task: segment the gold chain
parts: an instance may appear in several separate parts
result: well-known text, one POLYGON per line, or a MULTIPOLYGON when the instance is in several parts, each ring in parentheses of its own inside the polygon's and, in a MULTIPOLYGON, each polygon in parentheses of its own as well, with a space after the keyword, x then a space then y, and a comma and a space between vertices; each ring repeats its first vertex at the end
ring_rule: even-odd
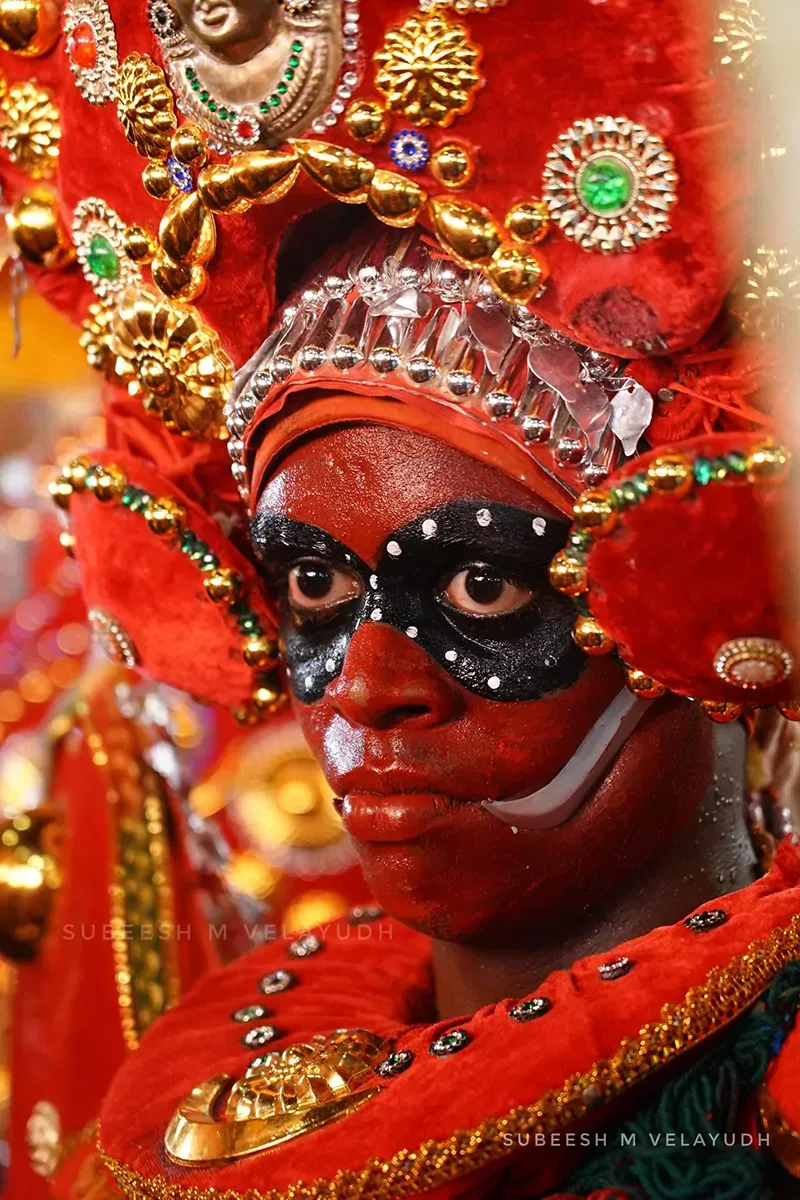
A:
MULTIPOLYGON (((537 1104, 514 1107, 505 1117, 489 1119, 471 1131, 458 1131, 445 1140, 424 1142, 415 1150, 401 1151, 387 1161, 373 1159, 361 1170, 340 1171, 331 1179, 291 1184, 284 1192, 247 1189, 246 1200, 352 1200, 396 1200, 431 1190, 510 1154, 517 1135, 552 1132, 584 1117, 590 1107, 619 1095, 670 1060, 694 1048, 742 1014, 770 984, 779 970, 800 953, 800 914, 785 927, 752 944, 725 967, 712 968, 704 984, 691 988, 680 1003, 662 1007, 659 1020, 643 1027, 635 1038, 625 1038, 611 1059, 597 1061, 587 1072, 571 1075, 560 1088, 547 1092, 537 1104)), ((106 1164, 127 1200, 243 1200, 243 1193, 183 1186, 159 1177, 146 1178, 100 1150, 106 1164)))

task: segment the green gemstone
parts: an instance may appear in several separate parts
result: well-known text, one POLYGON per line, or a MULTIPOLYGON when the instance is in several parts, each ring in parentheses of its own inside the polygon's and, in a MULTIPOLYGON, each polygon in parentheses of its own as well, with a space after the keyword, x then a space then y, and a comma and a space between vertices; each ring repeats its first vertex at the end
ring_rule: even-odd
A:
POLYGON ((295 74, 294 69, 290 68, 286 68, 288 69, 284 72, 284 77, 288 80, 292 80, 295 74))
POLYGON ((627 505, 635 505, 639 503, 641 496, 632 481, 627 481, 620 486, 627 505))
POLYGON ((609 491, 609 496, 612 504, 615 508, 624 509, 627 504, 626 496, 622 488, 614 486, 609 491))
POLYGON ((587 161, 579 176, 577 187, 579 199, 590 212, 602 217, 618 215, 626 208, 634 193, 635 182, 633 170, 625 161, 620 158, 606 154, 598 154, 587 161))
POLYGON ((136 494, 136 489, 134 489, 129 486, 124 491, 121 498, 121 503, 127 507, 131 504, 136 494))
POLYGON ((297 55, 293 55, 288 59, 288 64, 290 68, 298 68, 300 60, 297 55))
POLYGON ((726 460, 729 471, 738 476, 744 476, 747 471, 746 461, 743 455, 735 451, 730 453, 726 456, 726 460))
POLYGON ((282 82, 277 85, 277 92, 282 95, 286 93, 288 84, 282 82))
POLYGON ((196 78, 196 72, 192 67, 187 67, 186 74, 187 78, 192 79, 196 78))
POLYGON ((204 554, 199 563, 201 571, 208 572, 216 570, 219 565, 219 561, 216 555, 212 553, 204 554))
POLYGON ((280 97, 273 94, 270 98, 270 105, 273 107, 277 107, 280 103, 280 97))
POLYGON ((202 90, 199 97, 202 103, 207 103, 210 98, 210 93, 206 90, 202 90))
POLYGON ((191 83, 191 87, 193 91, 198 92, 200 89, 200 85, 199 81, 195 79, 191 83))
POLYGON ((112 282, 118 279, 120 274, 120 264, 117 254, 108 238, 101 234, 96 234, 91 240, 87 254, 87 264, 90 271, 98 277, 112 282))
POLYGON ((221 120, 227 120, 229 115, 227 108, 221 108, 218 114, 221 120))
POLYGON ((713 477, 713 465, 710 459, 699 457, 695 459, 693 470, 695 478, 700 485, 704 486, 708 484, 713 477))
POLYGON ((218 107, 215 101, 210 101, 208 105, 209 111, 216 112, 218 107))
POLYGON ((712 479, 717 482, 722 481, 728 477, 728 468, 726 460, 721 457, 713 460, 712 465, 712 479))
POLYGON ((267 113, 269 110, 269 105, 265 102, 261 102, 259 108, 262 113, 267 113))
POLYGON ((190 554, 194 550, 196 541, 195 536, 190 530, 186 530, 182 536, 180 550, 186 554, 190 554))
POLYGON ((295 40, 292 44, 292 50, 296 53, 300 53, 303 48, 303 43, 299 40, 295 40))

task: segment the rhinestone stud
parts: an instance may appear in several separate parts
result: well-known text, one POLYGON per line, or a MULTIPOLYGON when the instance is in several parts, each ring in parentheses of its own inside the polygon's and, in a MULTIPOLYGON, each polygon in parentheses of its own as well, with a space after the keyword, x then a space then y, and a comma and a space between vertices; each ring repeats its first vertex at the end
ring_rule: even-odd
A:
POLYGON ((429 1046, 429 1052, 433 1055, 439 1057, 445 1057, 451 1054, 456 1053, 468 1045, 472 1039, 466 1029, 456 1028, 436 1038, 429 1046))
POLYGON ((244 1034, 241 1040, 243 1045, 249 1048, 259 1048, 271 1042, 278 1036, 276 1028, 271 1025, 264 1025, 255 1027, 244 1034))
POLYGON ((376 904, 364 904, 366 905, 355 906, 348 915, 348 923, 354 925, 376 921, 382 918, 385 914, 385 910, 376 904))
POLYGON ((269 1010, 263 1006, 257 1004, 241 1008, 232 1014, 232 1020, 241 1024, 246 1024, 258 1020, 262 1020, 269 1016, 269 1010))
POLYGON ((261 992, 266 995, 272 995, 281 993, 294 986, 297 982, 297 977, 291 972, 286 970, 280 969, 264 976, 261 980, 259 986, 261 992))
POLYGON ((412 1051, 404 1049, 390 1054, 374 1068, 374 1073, 383 1078, 392 1078, 403 1073, 411 1066, 414 1056, 412 1051))
POLYGON ((720 909, 711 909, 694 915, 688 918, 684 921, 684 925, 693 932, 698 933, 703 933, 720 926, 726 922, 728 918, 727 911, 720 909))
POLYGON ((612 981, 620 978, 630 972, 635 964, 632 960, 623 956, 598 966, 597 971, 603 981, 612 981))
POLYGON ((546 1014, 552 1007, 551 1001, 545 997, 535 997, 528 1000, 521 1002, 510 1009, 508 1014, 510 1018, 521 1023, 526 1023, 534 1020, 546 1014))
POLYGON ((306 933, 289 944, 287 951, 290 956, 297 959, 303 959, 319 953, 323 947, 323 942, 318 936, 312 933, 306 933))

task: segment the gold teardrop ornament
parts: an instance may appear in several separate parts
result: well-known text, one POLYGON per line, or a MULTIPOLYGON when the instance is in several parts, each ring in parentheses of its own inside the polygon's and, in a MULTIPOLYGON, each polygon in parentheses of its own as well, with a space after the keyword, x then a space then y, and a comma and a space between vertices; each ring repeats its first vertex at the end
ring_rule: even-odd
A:
POLYGON ((164 1141, 168 1156, 177 1163, 191 1165, 242 1158, 311 1132, 358 1109, 381 1089, 369 1086, 375 1066, 388 1050, 384 1040, 366 1030, 356 1029, 316 1035, 307 1041, 258 1058, 241 1080, 219 1074, 196 1087, 183 1101, 167 1128, 164 1141), (222 1114, 214 1115, 222 1104, 222 1114))

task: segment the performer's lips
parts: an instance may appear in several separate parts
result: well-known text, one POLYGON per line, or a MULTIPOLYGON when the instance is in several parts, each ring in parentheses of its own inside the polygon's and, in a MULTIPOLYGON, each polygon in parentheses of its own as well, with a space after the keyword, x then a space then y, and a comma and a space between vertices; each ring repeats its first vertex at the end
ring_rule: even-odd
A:
POLYGON ((362 792, 351 792, 337 802, 346 830, 354 837, 364 842, 385 843, 414 841, 430 831, 435 826, 452 818, 453 802, 444 795, 423 792, 401 793, 390 795, 362 792))

